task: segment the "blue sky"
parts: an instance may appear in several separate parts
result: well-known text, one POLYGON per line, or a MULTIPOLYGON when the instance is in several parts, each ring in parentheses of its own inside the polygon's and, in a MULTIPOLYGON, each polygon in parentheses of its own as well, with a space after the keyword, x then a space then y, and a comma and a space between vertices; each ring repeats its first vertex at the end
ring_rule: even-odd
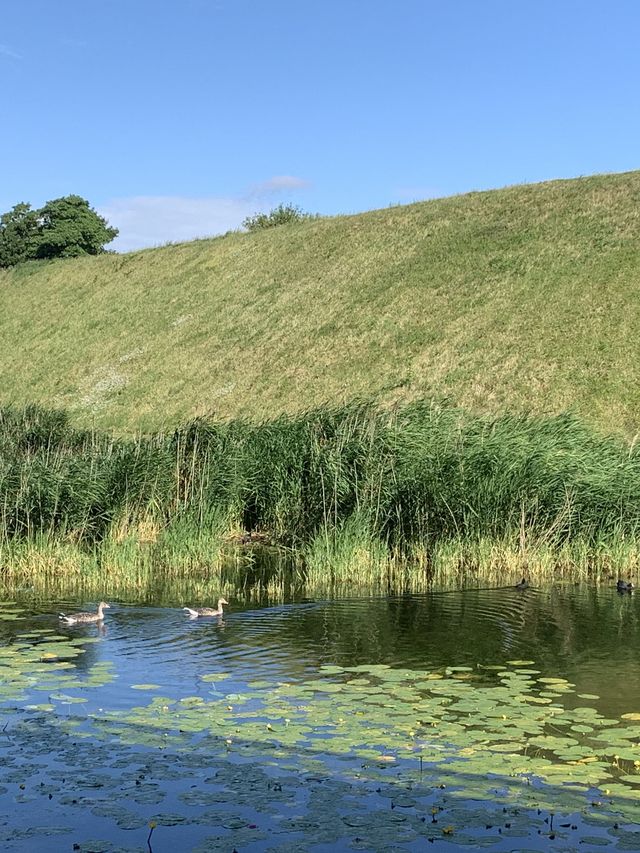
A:
POLYGON ((248 0, 31 0, 4 4, 0 24, 0 70, 4 87, 0 105, 0 212, 23 200, 39 206, 49 199, 75 192, 85 197, 122 231, 115 246, 121 250, 223 232, 238 225, 245 216, 285 201, 322 214, 349 213, 431 197, 561 177, 640 168, 640 2, 636 0, 248 0))

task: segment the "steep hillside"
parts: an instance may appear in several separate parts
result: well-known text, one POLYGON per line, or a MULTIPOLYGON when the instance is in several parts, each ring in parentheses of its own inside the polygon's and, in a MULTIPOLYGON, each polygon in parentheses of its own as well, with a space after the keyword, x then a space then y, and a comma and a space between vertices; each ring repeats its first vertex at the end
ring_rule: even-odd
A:
POLYGON ((509 188, 340 217, 126 254, 22 266, 0 274, 0 404, 35 402, 67 408, 77 422, 134 431, 166 426, 199 415, 263 417, 357 397, 375 398, 386 404, 423 397, 445 397, 476 412, 511 410, 550 413, 569 409, 605 429, 634 434, 640 427, 640 171, 509 188))

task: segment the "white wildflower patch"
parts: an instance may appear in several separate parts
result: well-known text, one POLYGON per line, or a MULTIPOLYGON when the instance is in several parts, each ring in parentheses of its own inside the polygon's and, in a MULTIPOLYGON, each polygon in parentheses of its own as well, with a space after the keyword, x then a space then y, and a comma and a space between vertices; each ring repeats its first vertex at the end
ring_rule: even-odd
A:
POLYGON ((125 363, 140 357, 147 351, 147 347, 140 347, 134 349, 129 352, 122 355, 119 359, 119 363, 125 363))
POLYGON ((230 394, 234 390, 236 386, 236 382, 230 382, 218 388, 213 390, 209 396, 214 398, 224 396, 230 394))
POLYGON ((189 314, 180 315, 173 320, 170 325, 173 327, 177 327, 193 319, 193 314, 189 313, 189 314))
POLYGON ((85 391, 79 400, 79 406, 95 412, 105 408, 112 396, 128 384, 128 379, 124 374, 120 373, 110 366, 106 366, 97 370, 90 376, 85 384, 85 391))

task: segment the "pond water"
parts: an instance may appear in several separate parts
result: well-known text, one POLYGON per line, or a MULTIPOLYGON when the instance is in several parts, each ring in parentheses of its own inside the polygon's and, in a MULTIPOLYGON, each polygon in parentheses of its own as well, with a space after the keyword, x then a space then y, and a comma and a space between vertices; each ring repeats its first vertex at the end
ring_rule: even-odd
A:
POLYGON ((60 626, 56 612, 87 608, 88 602, 67 597, 44 603, 24 592, 0 603, 0 845, 6 851, 239 851, 425 850, 553 850, 640 849, 640 678, 640 597, 601 587, 564 586, 522 591, 510 588, 257 606, 233 599, 223 618, 191 619, 180 609, 184 593, 165 590, 161 601, 112 601, 102 624, 60 626))

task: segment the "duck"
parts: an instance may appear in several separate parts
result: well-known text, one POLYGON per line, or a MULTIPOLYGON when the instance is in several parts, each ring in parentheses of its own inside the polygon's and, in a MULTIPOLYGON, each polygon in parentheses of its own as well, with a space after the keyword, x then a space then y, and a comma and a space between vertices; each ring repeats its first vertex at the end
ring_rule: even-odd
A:
POLYGON ((519 590, 524 590, 528 589, 530 585, 526 578, 523 575, 522 580, 515 584, 515 588, 519 590))
POLYGON ((98 622, 102 621, 104 617, 103 610, 111 608, 109 604, 103 601, 98 604, 97 612, 81 612, 67 615, 63 613, 59 613, 59 620, 67 625, 81 624, 98 622))
POLYGON ((630 581, 628 582, 618 578, 617 585, 617 592, 632 592, 634 588, 634 584, 630 581))
POLYGON ((183 607, 183 610, 188 612, 190 618, 223 616, 223 605, 228 605, 228 601, 223 598, 219 598, 217 604, 217 609, 208 607, 196 608, 183 607))

